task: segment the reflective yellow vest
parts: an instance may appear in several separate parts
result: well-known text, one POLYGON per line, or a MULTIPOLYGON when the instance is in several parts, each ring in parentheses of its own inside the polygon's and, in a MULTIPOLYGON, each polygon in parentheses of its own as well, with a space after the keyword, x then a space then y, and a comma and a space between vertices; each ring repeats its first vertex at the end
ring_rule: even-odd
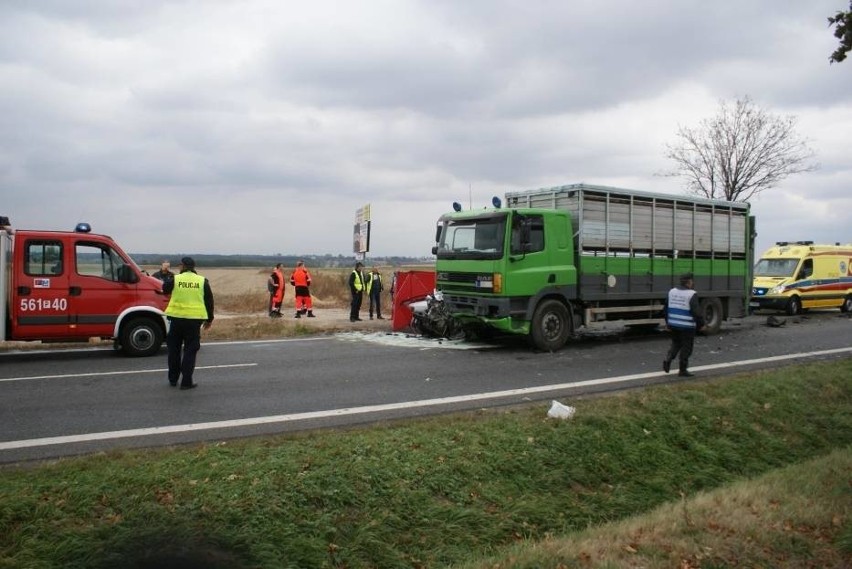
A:
POLYGON ((381 281, 381 277, 379 273, 375 273, 375 274, 371 272, 367 281, 366 288, 367 295, 371 294, 374 282, 375 283, 379 284, 381 281))
POLYGON ((363 276, 361 272, 356 270, 352 270, 355 276, 353 285, 356 291, 360 291, 364 290, 364 285, 363 276))
POLYGON ((186 271, 174 276, 174 286, 168 306, 164 312, 169 316, 179 318, 205 320, 209 318, 204 300, 204 286, 205 278, 190 271, 186 271))

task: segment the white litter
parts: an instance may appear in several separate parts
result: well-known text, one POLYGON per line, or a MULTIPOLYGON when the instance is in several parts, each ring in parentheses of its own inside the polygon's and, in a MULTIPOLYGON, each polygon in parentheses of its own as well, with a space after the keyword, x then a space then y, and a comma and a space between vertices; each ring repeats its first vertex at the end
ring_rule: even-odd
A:
POLYGON ((553 400, 550 408, 547 414, 547 417, 561 419, 568 419, 572 418, 576 410, 573 406, 567 406, 555 400, 553 400))
POLYGON ((413 333, 363 332, 341 332, 334 335, 336 339, 353 342, 368 342, 388 346, 405 347, 422 349, 453 349, 462 350, 493 349, 500 348, 499 344, 489 344, 478 342, 467 341, 463 339, 451 340, 444 338, 432 338, 413 333))

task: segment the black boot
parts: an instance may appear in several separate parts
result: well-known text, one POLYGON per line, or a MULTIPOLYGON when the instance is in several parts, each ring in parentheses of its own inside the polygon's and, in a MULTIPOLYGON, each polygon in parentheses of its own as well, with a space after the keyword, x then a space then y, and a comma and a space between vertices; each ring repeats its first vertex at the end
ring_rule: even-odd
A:
POLYGON ((310 318, 314 318, 315 316, 312 311, 313 310, 308 310, 307 313, 307 317, 310 318))
POLYGON ((295 314, 295 318, 301 318, 301 313, 300 311, 296 311, 295 314))
POLYGON ((677 374, 681 377, 692 377, 695 375, 694 374, 688 371, 688 362, 682 361, 680 363, 679 370, 679 374, 677 374))
POLYGON ((665 373, 669 373, 670 371, 671 360, 667 359, 663 359, 663 369, 665 373))

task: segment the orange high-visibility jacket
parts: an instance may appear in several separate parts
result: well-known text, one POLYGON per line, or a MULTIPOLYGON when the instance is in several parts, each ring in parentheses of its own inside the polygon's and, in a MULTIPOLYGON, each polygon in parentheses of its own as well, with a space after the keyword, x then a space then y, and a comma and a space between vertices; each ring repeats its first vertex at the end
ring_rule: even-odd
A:
POLYGON ((293 286, 302 287, 307 287, 311 285, 311 277, 308 271, 303 267, 297 267, 294 271, 290 278, 290 282, 293 286))
POLYGON ((283 300, 285 288, 285 282, 283 276, 283 272, 279 269, 274 269, 272 274, 274 283, 277 287, 273 294, 273 298, 274 302, 279 303, 283 300))

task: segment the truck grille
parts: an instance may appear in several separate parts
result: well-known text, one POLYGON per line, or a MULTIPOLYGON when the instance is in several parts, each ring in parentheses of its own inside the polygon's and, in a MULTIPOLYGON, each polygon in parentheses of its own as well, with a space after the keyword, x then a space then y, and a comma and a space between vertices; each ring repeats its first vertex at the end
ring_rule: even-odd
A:
POLYGON ((437 280, 438 288, 445 292, 453 291, 462 292, 470 292, 474 291, 493 292, 493 276, 491 273, 437 272, 437 280))

